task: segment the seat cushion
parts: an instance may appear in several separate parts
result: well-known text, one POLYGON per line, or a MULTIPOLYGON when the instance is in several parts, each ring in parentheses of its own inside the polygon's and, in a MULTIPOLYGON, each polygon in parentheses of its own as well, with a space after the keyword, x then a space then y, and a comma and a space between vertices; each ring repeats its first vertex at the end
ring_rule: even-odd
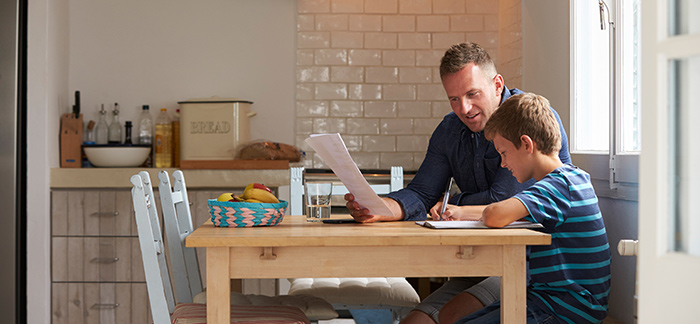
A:
MULTIPOLYGON (((299 308, 288 306, 247 306, 231 305, 231 323, 235 323, 240 324, 244 323, 267 324, 310 324, 309 320, 299 308)), ((178 304, 171 316, 171 320, 172 324, 206 324, 206 305, 191 303, 185 304, 178 304)))
MULTIPOLYGON (((326 320, 337 318, 338 314, 330 303, 323 299, 315 296, 302 294, 293 296, 288 295, 276 296, 270 296, 246 294, 246 295, 236 292, 231 292, 231 305, 244 305, 267 306, 291 306, 299 308, 311 321, 326 320)), ((202 292, 193 298, 193 303, 206 304, 206 292, 202 292)))
POLYGON ((298 278, 289 280, 291 284, 289 295, 298 295, 303 294, 316 296, 322 298, 332 304, 363 305, 382 305, 406 307, 412 307, 420 302, 420 298, 415 290, 408 282, 405 278, 298 278))

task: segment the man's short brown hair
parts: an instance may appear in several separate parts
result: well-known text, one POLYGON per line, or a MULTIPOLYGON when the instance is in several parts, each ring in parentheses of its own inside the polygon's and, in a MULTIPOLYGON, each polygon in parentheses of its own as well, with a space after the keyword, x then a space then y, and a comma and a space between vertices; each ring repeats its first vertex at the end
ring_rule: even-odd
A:
POLYGON ((440 77, 458 72, 468 64, 473 63, 478 66, 482 70, 486 77, 494 77, 497 73, 496 67, 487 51, 479 45, 475 43, 467 42, 469 43, 464 43, 453 45, 447 50, 441 60, 440 69, 440 77))
POLYGON ((516 148, 519 148, 521 143, 520 138, 523 134, 529 136, 537 145, 539 151, 546 155, 549 155, 559 151, 561 147, 561 135, 559 125, 554 114, 549 107, 549 102, 545 97, 531 93, 525 93, 512 96, 502 103, 489 119, 485 126, 484 132, 487 139, 492 140, 498 134, 513 143, 516 148))

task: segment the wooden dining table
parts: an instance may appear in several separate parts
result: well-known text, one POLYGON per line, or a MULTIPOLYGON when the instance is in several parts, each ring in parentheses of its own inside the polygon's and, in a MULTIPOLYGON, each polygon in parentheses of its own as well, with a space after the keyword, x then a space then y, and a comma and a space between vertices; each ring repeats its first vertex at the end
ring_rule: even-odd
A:
POLYGON ((211 324, 221 324, 230 322, 230 278, 243 278, 260 279, 264 278, 335 277, 444 277, 501 276, 501 306, 502 323, 526 323, 526 245, 548 245, 551 241, 550 235, 527 229, 429 229, 408 221, 356 224, 328 224, 306 222, 305 216, 286 216, 278 226, 238 228, 216 227, 208 220, 186 238, 187 247, 205 247, 206 253, 207 320, 211 324))

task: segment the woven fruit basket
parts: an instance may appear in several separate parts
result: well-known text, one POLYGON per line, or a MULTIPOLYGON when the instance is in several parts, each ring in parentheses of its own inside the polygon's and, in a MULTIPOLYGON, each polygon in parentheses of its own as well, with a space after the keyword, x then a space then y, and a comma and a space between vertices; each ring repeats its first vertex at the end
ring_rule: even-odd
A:
POLYGON ((282 220, 289 202, 282 200, 278 203, 262 203, 240 202, 217 201, 216 199, 209 199, 208 204, 212 222, 215 226, 222 227, 243 227, 266 226, 277 226, 282 220))

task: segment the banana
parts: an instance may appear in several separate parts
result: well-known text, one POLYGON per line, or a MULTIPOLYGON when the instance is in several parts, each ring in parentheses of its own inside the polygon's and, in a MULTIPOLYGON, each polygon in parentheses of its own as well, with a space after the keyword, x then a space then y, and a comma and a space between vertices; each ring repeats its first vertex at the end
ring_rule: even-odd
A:
POLYGON ((255 199, 249 198, 242 201, 245 201, 243 202, 258 203, 263 203, 262 201, 255 199))
POLYGON ((244 192, 242 196, 247 202, 250 198, 251 199, 257 200, 264 203, 279 203, 279 201, 275 195, 263 189, 251 188, 247 188, 244 192))

